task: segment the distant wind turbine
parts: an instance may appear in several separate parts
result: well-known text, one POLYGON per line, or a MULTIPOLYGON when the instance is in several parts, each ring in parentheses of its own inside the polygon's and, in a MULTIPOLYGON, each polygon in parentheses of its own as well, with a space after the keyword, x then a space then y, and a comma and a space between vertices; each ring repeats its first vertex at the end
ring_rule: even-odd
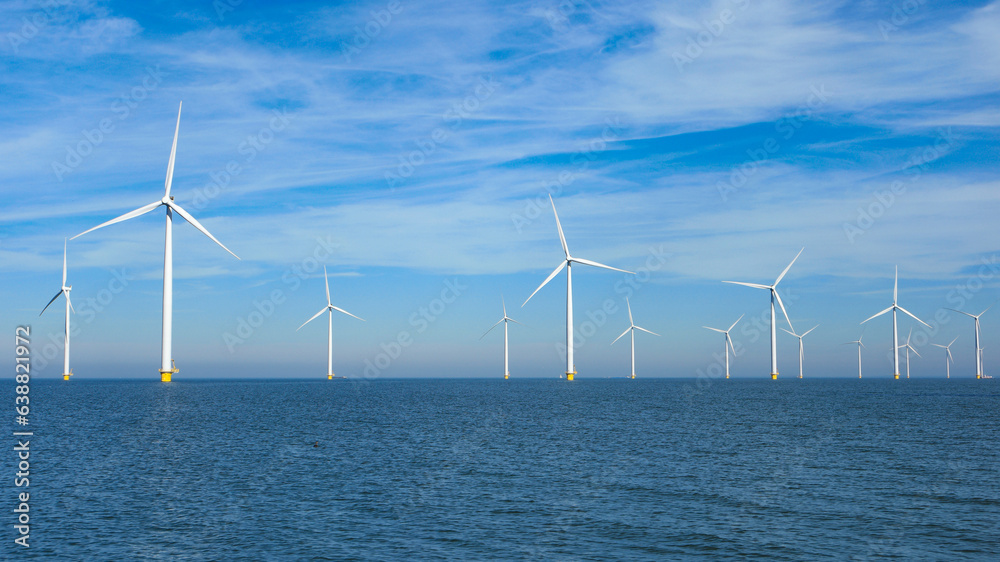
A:
POLYGON ((900 347, 898 341, 897 316, 896 311, 898 310, 903 312, 919 322, 930 328, 930 325, 916 317, 916 316, 897 304, 898 290, 898 267, 897 265, 895 276, 893 294, 893 302, 890 307, 870 317, 860 324, 864 324, 869 321, 892 310, 893 326, 892 334, 893 338, 892 348, 893 350, 893 361, 894 379, 898 380, 900 376, 898 350, 900 347))
POLYGON ((804 354, 803 341, 803 337, 819 326, 817 325, 800 335, 788 330, 782 329, 784 331, 798 338, 799 346, 799 363, 800 367, 799 378, 802 379, 803 377, 803 360, 804 354))
POLYGON ((730 376, 729 363, 729 350, 732 349, 734 357, 736 353, 729 333, 740 321, 744 315, 741 315, 727 330, 723 330, 706 326, 702 327, 725 335, 724 349, 725 357, 725 364, 726 368, 725 377, 728 380, 730 376))
POLYGON ((514 320, 507 315, 505 306, 505 302, 502 296, 503 317, 481 336, 480 341, 492 330, 501 323, 504 323, 504 378, 505 380, 509 379, 508 327, 507 322, 513 322, 522 325, 521 323, 514 320))
POLYGON ((165 191, 163 198, 85 231, 71 238, 74 239, 97 229, 146 214, 162 206, 166 208, 166 219, 164 257, 161 359, 160 373, 162 382, 170 382, 172 374, 179 371, 173 366, 172 351, 172 282, 173 278, 172 267, 173 260, 172 241, 172 217, 175 212, 225 250, 238 259, 236 255, 220 242, 201 225, 196 219, 174 202, 170 194, 173 176, 182 104, 179 107, 177 121, 166 174, 165 191))
POLYGON ((568 381, 572 381, 576 373, 573 357, 574 353, 573 328, 572 283, 572 263, 578 263, 631 274, 635 273, 616 268, 585 259, 572 257, 569 252, 566 240, 551 195, 549 195, 555 218, 559 236, 566 257, 560 264, 535 290, 522 305, 522 307, 543 287, 550 281, 565 267, 567 274, 567 308, 566 331, 567 335, 566 350, 566 377, 568 381))
POLYGON ((909 360, 909 352, 912 351, 919 357, 921 357, 915 348, 914 349, 910 343, 910 341, 912 334, 912 327, 906 341, 903 345, 898 347, 906 349, 906 379, 910 379, 909 360))
POLYGON ((858 344, 858 359, 859 375, 859 379, 863 378, 862 377, 862 363, 861 350, 864 346, 862 342, 863 336, 863 330, 862 335, 856 340, 849 342, 844 343, 844 345, 854 344, 858 344))
POLYGON ((772 380, 776 380, 778 376, 776 352, 776 332, 775 309, 775 302, 777 301, 791 329, 793 327, 788 317, 787 312, 776 290, 777 286, 800 255, 804 249, 803 247, 800 251, 778 277, 772 285, 768 285, 730 281, 724 281, 722 282, 769 290, 771 295, 770 310, 771 352, 771 376, 772 380))
POLYGON ((996 304, 995 302, 980 313, 976 315, 954 309, 947 309, 973 318, 975 323, 975 330, 976 370, 977 368, 976 378, 979 379, 983 378, 983 373, 982 352, 980 334, 980 317, 986 313, 986 312, 996 304))
POLYGON ((333 379, 334 375, 332 368, 332 313, 334 310, 363 321, 363 319, 342 309, 331 304, 331 299, 330 295, 328 277, 326 268, 324 265, 324 273, 326 293, 327 305, 312 317, 301 325, 296 331, 300 330, 304 326, 321 315, 325 312, 329 312, 328 323, 328 380, 333 379))
POLYGON ((959 337, 955 337, 947 346, 939 344, 933 343, 931 345, 942 348, 946 350, 946 378, 950 379, 950 363, 953 362, 953 357, 950 348, 959 337))
POLYGON ((635 330, 638 330, 658 336, 660 335, 643 328, 635 325, 631 311, 628 297, 626 297, 627 306, 629 315, 630 327, 625 330, 621 335, 612 342, 612 345, 625 335, 631 332, 631 378, 635 380, 635 371, 634 334, 635 330))
POLYGON ((73 286, 67 286, 67 261, 66 257, 67 243, 64 238, 64 256, 62 274, 62 283, 61 288, 43 309, 39 316, 61 295, 64 295, 66 300, 65 318, 64 353, 64 368, 63 379, 68 381, 72 373, 69 365, 70 349, 70 311, 73 309, 70 297, 70 292, 73 286))

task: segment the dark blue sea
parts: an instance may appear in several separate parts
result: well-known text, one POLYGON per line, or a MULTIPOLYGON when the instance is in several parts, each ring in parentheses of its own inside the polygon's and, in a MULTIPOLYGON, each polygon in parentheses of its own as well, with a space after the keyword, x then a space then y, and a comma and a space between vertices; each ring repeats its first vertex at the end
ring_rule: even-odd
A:
POLYGON ((33 379, 31 389, 30 487, 14 488, 13 381, 5 381, 7 443, 2 466, 4 520, 0 559, 66 560, 678 560, 685 559, 854 560, 1000 560, 1000 382, 967 380, 771 380, 582 379, 569 383, 558 379, 313 381, 57 381, 33 379), (30 548, 14 545, 16 492, 30 490, 30 548))

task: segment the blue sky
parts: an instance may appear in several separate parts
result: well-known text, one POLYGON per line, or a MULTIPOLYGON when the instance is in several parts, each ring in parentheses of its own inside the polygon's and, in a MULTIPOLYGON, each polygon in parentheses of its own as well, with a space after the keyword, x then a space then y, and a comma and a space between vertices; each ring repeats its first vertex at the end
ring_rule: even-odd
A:
MULTIPOLYGON (((609 343, 628 326, 623 297, 630 294, 637 323, 664 336, 637 335, 638 376, 691 376, 714 368, 722 337, 701 328, 767 313, 767 293, 719 282, 724 279, 770 283, 804 245, 805 250, 780 287, 796 329, 821 326, 805 339, 807 376, 855 376, 857 323, 891 304, 893 266, 900 266, 900 304, 936 327, 914 332, 922 359, 912 358, 912 376, 943 376, 943 353, 927 342, 955 343, 955 376, 973 375, 973 322, 941 308, 984 309, 997 299, 998 134, 1000 130, 1000 3, 849 2, 600 2, 596 1, 275 3, 231 0, 159 3, 67 1, 50 3, 0 2, 1 112, 5 126, 0 177, 5 204, 0 212, 0 315, 7 330, 30 322, 39 357, 63 329, 59 309, 37 316, 59 283, 63 239, 160 197, 178 103, 184 101, 173 193, 216 237, 244 259, 237 261, 182 221, 175 223, 174 355, 183 376, 323 376, 325 368, 325 322, 294 329, 324 305, 322 265, 329 267, 334 303, 366 319, 334 318, 334 370, 359 376, 401 337, 409 342, 378 376, 501 376, 503 335, 478 336, 501 316, 501 293, 518 325, 511 328, 511 376, 557 376, 563 369, 565 282, 557 278, 522 309, 520 305, 562 257, 547 194, 553 193, 573 255, 636 271, 638 277, 578 266, 574 281, 577 331, 591 334, 576 351, 579 377, 627 375, 628 342, 609 343)), ((73 343, 73 369, 80 377, 155 377, 159 359, 163 218, 159 211, 70 242, 69 263, 78 330, 73 343)), ((735 377, 766 377, 770 367, 766 324, 747 319, 733 333, 742 350, 731 366, 735 377)), ((867 376, 890 376, 890 320, 882 316, 865 329, 867 376)), ((1000 363, 1000 311, 983 316, 986 370, 1000 363)), ((786 377, 797 371, 796 341, 779 331, 779 371, 786 377)), ((42 376, 59 376, 61 352, 49 367, 37 365, 42 376)))

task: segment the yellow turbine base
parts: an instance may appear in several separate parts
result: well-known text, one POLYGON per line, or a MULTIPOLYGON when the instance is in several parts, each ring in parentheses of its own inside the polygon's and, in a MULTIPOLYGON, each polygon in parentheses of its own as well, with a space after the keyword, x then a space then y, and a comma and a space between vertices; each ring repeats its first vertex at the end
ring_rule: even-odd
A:
POLYGON ((508 380, 509 378, 509 373, 505 373, 504 376, 504 380, 508 380))
POLYGON ((727 373, 725 377, 727 379, 729 379, 729 374, 727 373))
POLYGON ((981 374, 977 374, 976 377, 976 379, 980 379, 982 378, 981 374))
POLYGON ((576 372, 566 372, 566 375, 567 381, 573 381, 575 376, 576 372))
POLYGON ((894 375, 894 379, 897 380, 901 377, 900 376, 899 373, 895 373, 894 375))
POLYGON ((70 378, 71 374, 65 373, 63 375, 63 380, 66 381, 70 380, 70 378))
POLYGON ((172 374, 179 372, 175 367, 174 369, 165 371, 161 370, 159 371, 161 376, 161 382, 171 382, 172 378, 172 374))
POLYGON ((778 376, 778 373, 771 373, 771 380, 777 380, 778 376))
POLYGON ((631 380, 632 378, 634 381, 635 377, 635 375, 634 372, 631 376, 631 380))

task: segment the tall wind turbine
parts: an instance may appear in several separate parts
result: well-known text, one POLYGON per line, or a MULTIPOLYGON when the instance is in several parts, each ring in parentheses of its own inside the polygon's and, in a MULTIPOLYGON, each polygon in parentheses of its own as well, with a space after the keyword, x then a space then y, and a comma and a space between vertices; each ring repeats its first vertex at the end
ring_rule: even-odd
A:
POLYGON ((502 296, 503 317, 481 336, 480 340, 502 322, 504 325, 504 378, 505 380, 509 379, 508 329, 507 322, 512 322, 523 325, 509 317, 506 312, 505 302, 502 296))
POLYGON ((893 339, 892 347, 893 351, 893 361, 894 379, 899 379, 900 375, 899 371, 898 342, 897 316, 896 311, 898 310, 903 312, 919 322, 930 328, 930 325, 916 317, 916 316, 897 304, 898 290, 898 267, 897 265, 895 276, 893 294, 893 302, 891 306, 867 319, 860 324, 863 324, 881 315, 891 311, 893 320, 893 329, 892 333, 893 339))
POLYGON ((744 315, 741 315, 727 330, 723 330, 706 326, 702 327, 716 332, 723 333, 725 336, 724 348, 726 369, 725 378, 729 379, 730 375, 729 368, 729 350, 732 349, 734 357, 736 353, 729 333, 740 321, 744 315))
POLYGON ((975 315, 954 309, 947 309, 973 318, 975 323, 975 329, 976 369, 977 369, 976 378, 979 379, 983 378, 982 350, 980 343, 980 317, 997 303, 993 303, 979 314, 975 315))
POLYGON ((72 373, 69 366, 70 348, 70 314, 71 308, 75 312, 72 306, 70 298, 70 292, 72 287, 66 285, 67 277, 67 270, 66 249, 67 243, 64 238, 64 255, 62 275, 62 283, 61 288, 43 309, 39 316, 61 295, 64 295, 66 300, 65 316, 64 355, 64 368, 63 379, 68 381, 72 373))
POLYGON ((859 375, 859 379, 863 378, 862 377, 862 367, 861 369, 862 363, 861 350, 864 346, 862 342, 863 336, 863 331, 858 340, 855 340, 850 342, 846 342, 844 345, 853 344, 858 344, 858 357, 859 375))
POLYGON ((771 295, 770 308, 771 353, 771 379, 776 380, 778 376, 776 352, 776 332, 775 309, 775 302, 777 301, 786 319, 790 328, 792 328, 792 326, 780 297, 776 291, 776 287, 780 282, 800 255, 804 249, 803 247, 800 251, 779 276, 772 285, 768 285, 730 281, 722 281, 728 283, 747 286, 755 288, 769 290, 771 295))
POLYGON ((950 348, 959 337, 955 337, 947 346, 939 344, 933 343, 931 345, 942 348, 946 350, 946 378, 950 379, 950 363, 953 362, 953 358, 950 348))
POLYGON ((620 339, 627 333, 631 333, 631 378, 635 380, 635 365, 634 342, 634 334, 635 330, 640 330, 647 333, 658 336, 660 335, 643 328, 635 325, 631 311, 628 297, 626 297, 630 323, 630 327, 625 330, 621 335, 612 342, 612 345, 620 339))
POLYGON ((172 374, 179 371, 173 366, 172 351, 172 282, 173 278, 172 269, 173 260, 172 239, 172 219, 175 212, 225 250, 238 259, 241 259, 221 243, 199 223, 196 219, 174 202, 170 194, 173 176, 182 104, 179 107, 177 121, 166 174, 165 191, 163 198, 85 231, 71 238, 74 239, 97 229, 146 214, 162 206, 166 208, 166 218, 164 259, 161 360, 160 373, 162 382, 170 382, 172 374))
POLYGON ((559 236, 566 257, 560 264, 523 303, 522 307, 543 287, 550 281, 565 267, 567 274, 567 308, 566 331, 567 335, 566 352, 566 377, 568 381, 572 381, 576 373, 573 357, 574 353, 573 330, 572 283, 572 263, 578 263, 635 275, 632 272, 601 264, 590 260, 572 257, 569 251, 560 221, 551 195, 549 195, 555 218, 559 236))
POLYGON ((912 334, 912 327, 906 341, 903 345, 898 347, 906 349, 906 379, 910 379, 909 360, 909 352, 912 351, 919 357, 921 357, 915 348, 914 349, 910 343, 910 341, 912 334))
POLYGON ((330 295, 327 271, 324 265, 324 273, 326 293, 327 305, 312 317, 301 325, 296 331, 300 330, 304 326, 321 315, 325 312, 329 312, 328 323, 328 380, 334 379, 334 374, 332 368, 332 313, 334 310, 363 321, 363 319, 348 312, 336 306, 332 305, 330 295))
POLYGON ((802 379, 803 377, 803 360, 804 354, 803 339, 805 335, 806 335, 819 326, 817 325, 800 335, 788 330, 782 329, 784 331, 798 338, 799 346, 799 363, 800 367, 799 378, 802 379))

